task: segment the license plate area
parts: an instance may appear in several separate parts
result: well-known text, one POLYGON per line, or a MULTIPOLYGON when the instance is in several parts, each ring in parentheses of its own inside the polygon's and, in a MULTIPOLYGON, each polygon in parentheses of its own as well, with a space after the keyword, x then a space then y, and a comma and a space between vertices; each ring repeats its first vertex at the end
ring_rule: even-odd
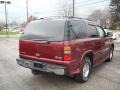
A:
POLYGON ((66 68, 62 66, 49 64, 42 62, 35 61, 29 60, 25 60, 17 59, 17 63, 21 66, 31 69, 42 71, 46 72, 50 72, 54 73, 58 75, 64 75, 65 74, 65 70, 66 68))
POLYGON ((46 64, 42 63, 33 63, 34 67, 35 68, 46 71, 47 69, 47 68, 46 64))
POLYGON ((40 63, 36 62, 28 61, 24 61, 24 65, 22 65, 30 68, 34 68, 40 70, 46 71, 47 69, 47 65, 45 63, 39 62, 40 63))
POLYGON ((35 68, 39 68, 43 69, 44 65, 43 64, 35 63, 34 62, 34 66, 35 68))

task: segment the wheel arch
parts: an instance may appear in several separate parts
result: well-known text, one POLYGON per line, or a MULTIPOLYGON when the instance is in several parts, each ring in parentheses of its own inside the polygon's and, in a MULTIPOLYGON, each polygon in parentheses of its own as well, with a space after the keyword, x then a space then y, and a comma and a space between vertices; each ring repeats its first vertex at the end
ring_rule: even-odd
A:
POLYGON ((94 55, 92 50, 89 51, 85 52, 82 56, 81 60, 83 61, 85 57, 89 57, 93 68, 93 65, 94 55))
POLYGON ((113 49, 114 51, 114 43, 112 43, 111 46, 113 49))

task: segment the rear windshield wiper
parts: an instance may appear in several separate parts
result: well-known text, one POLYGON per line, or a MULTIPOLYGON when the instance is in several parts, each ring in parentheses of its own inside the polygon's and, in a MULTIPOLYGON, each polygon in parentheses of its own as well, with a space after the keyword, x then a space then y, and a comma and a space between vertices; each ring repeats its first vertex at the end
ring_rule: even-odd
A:
POLYGON ((57 42, 62 42, 58 40, 51 40, 39 39, 33 39, 31 40, 36 41, 40 43, 44 43, 57 42))
POLYGON ((78 38, 77 34, 75 32, 72 27, 72 25, 69 26, 70 30, 71 31, 72 31, 76 38, 78 38))
POLYGON ((37 41, 37 43, 50 43, 50 41, 43 39, 32 39, 33 41, 37 41))
POLYGON ((71 28, 71 30, 74 34, 77 39, 78 37, 74 30, 71 28))

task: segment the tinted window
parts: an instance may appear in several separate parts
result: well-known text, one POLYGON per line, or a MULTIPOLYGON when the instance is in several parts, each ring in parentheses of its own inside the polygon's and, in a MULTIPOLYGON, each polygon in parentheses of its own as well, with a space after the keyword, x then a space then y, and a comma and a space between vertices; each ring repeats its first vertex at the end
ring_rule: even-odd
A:
POLYGON ((89 25, 88 27, 89 29, 90 37, 98 37, 99 35, 98 30, 97 32, 96 26, 92 25, 89 25))
POLYGON ((97 26, 97 27, 99 34, 100 37, 104 37, 105 35, 105 33, 101 27, 97 26))
POLYGON ((70 37, 72 39, 80 39, 85 38, 86 34, 85 31, 86 27, 85 29, 85 23, 81 21, 71 21, 71 23, 69 24, 71 24, 70 37))
POLYGON ((52 41, 60 41, 64 39, 64 33, 65 21, 61 20, 48 20, 50 21, 46 20, 42 20, 40 21, 36 21, 32 22, 29 24, 28 25, 24 31, 24 33, 21 38, 22 39, 42 39, 52 41))

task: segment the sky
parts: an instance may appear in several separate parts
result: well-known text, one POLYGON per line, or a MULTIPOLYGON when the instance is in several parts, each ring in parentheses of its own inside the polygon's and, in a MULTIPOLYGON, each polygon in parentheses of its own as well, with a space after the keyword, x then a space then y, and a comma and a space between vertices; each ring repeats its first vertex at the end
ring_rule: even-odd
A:
MULTIPOLYGON (((58 16, 59 11, 60 11, 62 6, 64 5, 62 4, 71 4, 72 2, 72 0, 28 0, 29 12, 29 16, 32 15, 39 17, 45 17, 54 16, 58 16)), ((104 9, 104 8, 109 6, 110 0, 105 0, 106 1, 104 2, 94 4, 90 4, 92 3, 102 1, 104 1, 104 0, 75 0, 75 15, 83 18, 87 18, 94 10, 99 9, 104 9)), ((15 21, 21 23, 25 21, 26 21, 26 0, 8 0, 12 2, 11 3, 10 5, 7 5, 8 16, 8 20, 9 22, 13 22, 15 21)), ((4 5, 0 4, 0 21, 3 22, 5 21, 4 9, 4 5)))

